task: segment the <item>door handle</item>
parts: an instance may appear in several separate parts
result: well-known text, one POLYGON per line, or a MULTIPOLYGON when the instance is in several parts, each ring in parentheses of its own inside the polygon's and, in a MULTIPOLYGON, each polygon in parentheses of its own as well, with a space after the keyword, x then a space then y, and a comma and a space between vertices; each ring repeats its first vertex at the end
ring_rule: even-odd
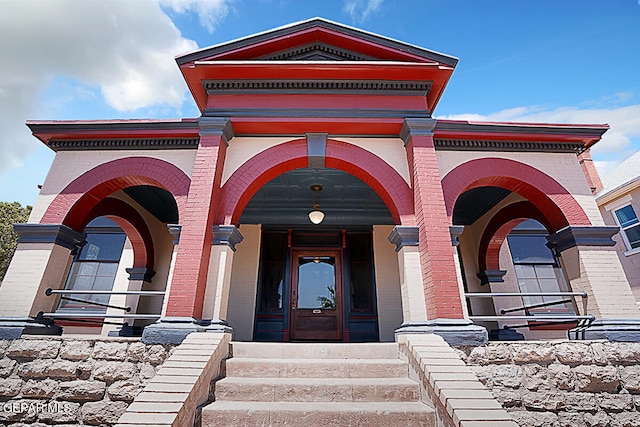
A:
POLYGON ((293 303, 292 301, 292 307, 291 305, 292 310, 296 310, 296 305, 295 300, 293 303))

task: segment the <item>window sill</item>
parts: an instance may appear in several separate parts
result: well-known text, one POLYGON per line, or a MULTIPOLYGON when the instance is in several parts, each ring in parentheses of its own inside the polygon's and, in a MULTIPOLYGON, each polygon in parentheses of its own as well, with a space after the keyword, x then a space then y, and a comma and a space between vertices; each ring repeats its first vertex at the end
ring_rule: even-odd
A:
POLYGON ((624 252, 624 255, 628 257, 629 256, 635 255, 640 253, 640 248, 637 248, 624 252))

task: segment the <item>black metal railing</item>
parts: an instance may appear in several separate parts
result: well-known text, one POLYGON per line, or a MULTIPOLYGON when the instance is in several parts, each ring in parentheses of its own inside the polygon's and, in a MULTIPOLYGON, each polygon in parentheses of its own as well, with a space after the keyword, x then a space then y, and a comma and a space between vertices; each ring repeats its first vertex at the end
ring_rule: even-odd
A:
MULTIPOLYGON (((536 304, 523 304, 522 306, 504 309, 500 309, 500 315, 473 315, 469 316, 470 320, 478 322, 489 322, 513 320, 532 322, 536 322, 535 326, 541 327, 562 324, 569 324, 576 323, 584 325, 589 324, 595 320, 595 316, 591 314, 587 314, 588 296, 586 292, 535 292, 507 293, 495 292, 493 293, 465 293, 466 299, 479 298, 530 297, 571 297, 567 299, 558 300, 536 304), (531 309, 541 308, 561 304, 573 303, 578 307, 577 297, 582 299, 582 314, 564 312, 540 314, 508 315, 509 313, 520 312, 527 312, 531 309)), ((515 329, 533 326, 529 323, 519 325, 512 325, 504 326, 505 329, 515 329)))

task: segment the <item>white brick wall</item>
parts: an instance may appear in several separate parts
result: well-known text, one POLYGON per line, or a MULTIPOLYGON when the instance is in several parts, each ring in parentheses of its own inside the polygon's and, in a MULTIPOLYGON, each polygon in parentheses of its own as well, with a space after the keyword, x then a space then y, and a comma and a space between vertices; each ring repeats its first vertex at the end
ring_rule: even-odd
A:
POLYGON ((403 322, 399 272, 398 265, 398 257, 395 251, 395 246, 388 241, 388 237, 394 226, 383 226, 379 225, 373 227, 373 240, 375 275, 377 302, 379 329, 379 337, 381 342, 393 342, 395 338, 394 332, 403 322))

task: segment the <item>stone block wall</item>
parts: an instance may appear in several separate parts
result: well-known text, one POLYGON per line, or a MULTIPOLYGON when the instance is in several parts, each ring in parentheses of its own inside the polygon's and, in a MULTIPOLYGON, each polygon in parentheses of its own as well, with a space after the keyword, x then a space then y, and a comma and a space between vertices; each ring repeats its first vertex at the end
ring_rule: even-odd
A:
POLYGON ((458 353, 482 382, 511 414, 521 427, 565 427, 640 427, 640 343, 617 343, 602 341, 587 341, 577 342, 559 341, 549 342, 492 343, 482 347, 458 347, 458 353))
POLYGON ((28 336, 12 341, 0 340, 0 427, 22 427, 27 425, 37 427, 52 425, 76 426, 113 425, 144 386, 153 376, 171 352, 173 346, 145 345, 135 338, 49 337, 28 336))

